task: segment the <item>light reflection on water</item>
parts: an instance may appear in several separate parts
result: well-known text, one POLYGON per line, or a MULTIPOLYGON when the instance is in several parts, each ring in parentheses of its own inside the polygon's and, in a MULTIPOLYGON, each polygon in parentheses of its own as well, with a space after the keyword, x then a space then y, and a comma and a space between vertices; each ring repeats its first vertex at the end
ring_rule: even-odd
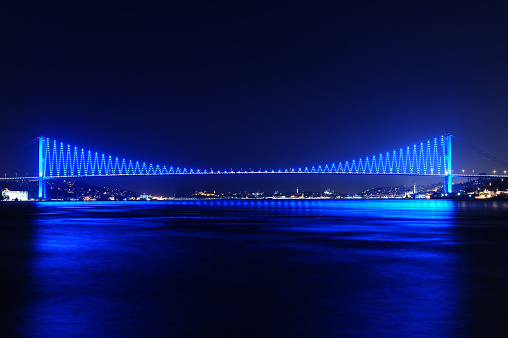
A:
MULTIPOLYGON (((459 229, 471 227, 472 216, 492 212, 484 207, 443 200, 423 201, 206 201, 43 203, 37 205, 33 244, 34 252, 30 275, 30 301, 25 308, 22 333, 35 336, 104 335, 139 336, 340 336, 374 336, 452 335, 467 332, 472 312, 466 290, 472 286, 464 278, 464 267, 470 264, 462 247, 472 239, 461 235, 459 229)), ((501 215, 491 221, 495 223, 508 211, 506 203, 490 204, 501 215)))

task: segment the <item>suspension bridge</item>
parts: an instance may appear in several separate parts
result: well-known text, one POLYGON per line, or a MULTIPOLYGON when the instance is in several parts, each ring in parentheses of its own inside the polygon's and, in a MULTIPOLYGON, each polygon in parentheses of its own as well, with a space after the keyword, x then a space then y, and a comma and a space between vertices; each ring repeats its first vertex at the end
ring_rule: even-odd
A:
POLYGON ((186 175, 205 175, 292 174, 307 175, 320 174, 355 175, 396 175, 435 176, 444 178, 444 191, 452 194, 452 178, 457 177, 508 177, 506 173, 494 175, 480 174, 454 174, 452 168, 452 140, 457 141, 507 168, 507 163, 450 134, 446 134, 414 145, 384 153, 343 162, 306 167, 263 170, 256 171, 199 169, 161 165, 129 160, 72 146, 44 136, 39 137, 32 142, 38 142, 39 149, 38 154, 39 171, 37 176, 30 177, 0 178, 0 180, 38 180, 38 199, 46 199, 46 180, 53 179, 91 177, 127 176, 186 175))

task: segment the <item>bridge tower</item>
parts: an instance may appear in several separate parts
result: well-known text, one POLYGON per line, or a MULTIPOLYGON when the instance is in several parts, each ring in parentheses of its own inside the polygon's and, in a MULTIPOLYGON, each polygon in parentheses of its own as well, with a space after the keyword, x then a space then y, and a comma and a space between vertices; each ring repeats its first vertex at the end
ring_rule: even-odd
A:
POLYGON ((452 135, 449 133, 445 135, 445 145, 444 164, 445 176, 444 189, 445 193, 452 193, 452 170, 451 153, 451 149, 452 135))
POLYGON ((46 138, 40 135, 39 140, 39 164, 38 187, 38 198, 44 200, 47 198, 46 192, 46 150, 46 138))

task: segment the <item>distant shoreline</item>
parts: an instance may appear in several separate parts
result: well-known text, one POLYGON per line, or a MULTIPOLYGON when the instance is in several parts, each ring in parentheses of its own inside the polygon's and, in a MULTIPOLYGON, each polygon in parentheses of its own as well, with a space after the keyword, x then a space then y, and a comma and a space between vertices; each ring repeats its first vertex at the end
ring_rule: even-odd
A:
MULTIPOLYGON (((354 201, 381 200, 388 201, 386 200, 395 201, 431 201, 442 200, 453 201, 476 201, 480 202, 495 201, 508 201, 508 199, 490 198, 483 199, 467 198, 431 198, 427 199, 395 198, 341 198, 340 199, 334 198, 278 198, 274 199, 268 198, 238 198, 234 199, 224 198, 207 198, 198 199, 190 198, 175 198, 160 200, 148 200, 150 201, 140 200, 112 201, 104 200, 49 200, 41 201, 37 200, 19 201, 3 201, 6 204, 19 204, 39 202, 42 203, 54 202, 75 203, 92 203, 96 202, 107 203, 117 203, 122 202, 133 203, 140 202, 138 203, 185 201, 262 201, 272 201, 276 202, 285 201, 354 201)), ((0 205, 4 203, 0 202, 0 205)))

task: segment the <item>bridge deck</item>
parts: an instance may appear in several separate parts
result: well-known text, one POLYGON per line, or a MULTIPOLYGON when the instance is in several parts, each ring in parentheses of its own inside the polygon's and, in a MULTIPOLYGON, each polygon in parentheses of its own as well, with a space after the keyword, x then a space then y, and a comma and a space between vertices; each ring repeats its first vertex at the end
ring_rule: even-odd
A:
MULTIPOLYGON (((359 175, 378 176, 376 175, 409 176, 444 177, 447 175, 441 174, 430 174, 408 173, 372 173, 340 172, 283 172, 261 171, 215 171, 213 172, 196 172, 164 173, 142 174, 112 174, 78 175, 68 175, 44 177, 44 179, 82 178, 105 177, 122 177, 145 176, 158 176, 181 175, 263 175, 272 175, 279 174, 289 175, 293 174, 306 175, 359 175)), ((508 178, 508 175, 494 175, 464 174, 452 174, 452 178, 477 178, 481 177, 488 178, 508 178)), ((39 177, 11 177, 7 178, 0 178, 0 181, 19 180, 39 180, 39 177)))

